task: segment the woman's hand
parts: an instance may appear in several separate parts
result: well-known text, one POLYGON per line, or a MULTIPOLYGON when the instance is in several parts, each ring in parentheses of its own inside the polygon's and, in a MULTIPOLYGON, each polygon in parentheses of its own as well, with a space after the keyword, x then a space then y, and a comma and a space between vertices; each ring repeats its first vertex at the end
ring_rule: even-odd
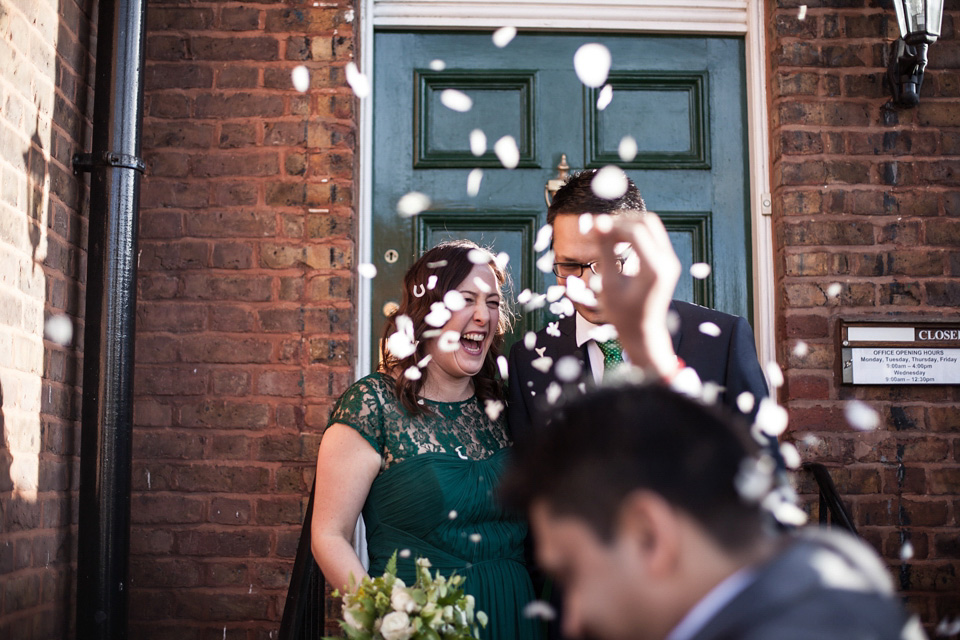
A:
POLYGON ((332 424, 324 432, 318 455, 313 514, 311 524, 311 547, 313 554, 327 581, 342 590, 351 584, 356 584, 367 574, 353 548, 352 539, 356 524, 372 484, 380 470, 381 458, 369 443, 353 428, 340 424, 332 424))

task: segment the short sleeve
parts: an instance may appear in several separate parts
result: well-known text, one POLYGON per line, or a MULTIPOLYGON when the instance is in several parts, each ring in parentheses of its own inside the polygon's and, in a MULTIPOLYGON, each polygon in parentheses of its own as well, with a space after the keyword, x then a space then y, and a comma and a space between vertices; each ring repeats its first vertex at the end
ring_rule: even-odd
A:
POLYGON ((346 390, 335 405, 328 422, 328 426, 337 423, 346 425, 354 429, 369 442, 381 457, 384 453, 384 434, 382 408, 379 394, 371 381, 365 378, 358 381, 346 390))

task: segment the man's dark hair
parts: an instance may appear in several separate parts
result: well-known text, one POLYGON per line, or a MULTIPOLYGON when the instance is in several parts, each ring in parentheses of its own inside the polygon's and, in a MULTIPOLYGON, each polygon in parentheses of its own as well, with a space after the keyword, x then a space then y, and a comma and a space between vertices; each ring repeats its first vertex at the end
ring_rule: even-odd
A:
POLYGON ((717 407, 704 406, 659 385, 632 385, 601 389, 574 400, 551 412, 530 437, 517 442, 514 458, 501 486, 501 497, 511 508, 526 511, 533 502, 543 501, 555 514, 573 516, 586 521, 602 540, 611 541, 622 501, 634 490, 650 490, 695 519, 725 550, 738 550, 751 544, 762 531, 759 507, 741 500, 734 483, 742 461, 758 449, 744 434, 745 430, 717 407))
POLYGON ((567 181, 555 194, 547 213, 547 222, 552 225, 558 214, 581 214, 585 213, 614 215, 626 211, 646 211, 646 205, 635 183, 627 177, 628 188, 623 196, 612 200, 599 197, 592 191, 591 182, 599 170, 593 169, 573 173, 567 181))

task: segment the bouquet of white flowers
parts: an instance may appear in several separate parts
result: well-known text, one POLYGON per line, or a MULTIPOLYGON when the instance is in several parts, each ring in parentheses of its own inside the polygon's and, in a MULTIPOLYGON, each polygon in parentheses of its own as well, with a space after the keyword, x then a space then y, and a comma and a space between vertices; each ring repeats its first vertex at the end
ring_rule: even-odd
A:
MULTIPOLYGON (((486 627, 488 619, 484 612, 475 610, 475 601, 473 595, 465 595, 462 587, 465 577, 454 574, 447 579, 438 572, 432 578, 429 569, 431 565, 427 558, 417 558, 416 583, 409 587, 396 576, 396 551, 388 562, 384 575, 373 579, 365 577, 358 586, 343 595, 343 620, 339 623, 349 640, 467 640, 479 637, 479 627, 486 627)), ((336 590, 334 596, 342 595, 336 590)))

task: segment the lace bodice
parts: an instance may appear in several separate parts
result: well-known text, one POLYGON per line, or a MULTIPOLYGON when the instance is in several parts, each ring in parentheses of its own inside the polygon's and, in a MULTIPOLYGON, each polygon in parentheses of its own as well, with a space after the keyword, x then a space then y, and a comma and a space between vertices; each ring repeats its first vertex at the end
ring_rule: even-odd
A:
POLYGON ((486 459, 510 444, 507 437, 504 417, 500 415, 495 422, 488 417, 480 400, 474 396, 464 401, 451 403, 423 400, 430 412, 411 416, 396 397, 393 379, 382 373, 374 373, 359 380, 346 390, 335 405, 328 424, 340 423, 355 428, 382 457, 381 472, 398 463, 424 453, 453 453, 464 459, 486 459))

